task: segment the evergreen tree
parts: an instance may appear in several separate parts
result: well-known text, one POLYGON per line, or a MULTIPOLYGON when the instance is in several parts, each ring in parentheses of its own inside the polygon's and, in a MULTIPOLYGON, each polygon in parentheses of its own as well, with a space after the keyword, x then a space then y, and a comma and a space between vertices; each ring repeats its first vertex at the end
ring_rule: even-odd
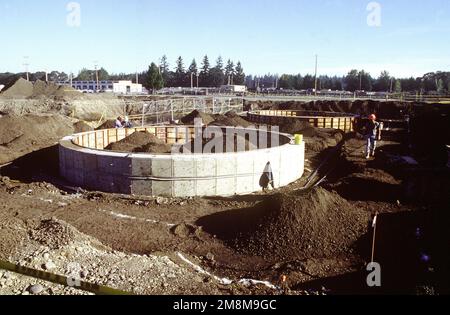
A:
POLYGON ((203 59, 202 65, 200 73, 200 78, 199 76, 201 86, 206 87, 210 87, 210 66, 209 59, 207 55, 205 55, 203 59))
POLYGON ((164 80, 165 83, 166 81, 166 84, 169 84, 171 80, 170 66, 168 62, 168 59, 166 55, 163 55, 160 61, 160 64, 158 70, 161 74, 164 80))
POLYGON ((245 82, 245 75, 244 70, 240 61, 238 61, 238 62, 235 69, 235 78, 234 83, 238 85, 243 85, 245 82))
POLYGON ((402 87, 401 80, 396 80, 395 85, 395 90, 394 88, 395 93, 401 93, 402 91, 402 87))
POLYGON ((222 57, 219 56, 216 62, 216 66, 210 70, 209 80, 210 82, 209 86, 214 87, 219 87, 223 85, 224 83, 223 63, 222 57))
POLYGON ((383 71, 378 78, 375 83, 374 90, 380 92, 386 92, 390 91, 391 81, 391 77, 388 71, 383 71))
POLYGON ((186 74, 182 57, 181 56, 177 58, 175 72, 174 80, 174 84, 179 87, 185 87, 187 82, 186 78, 186 74))
POLYGON ((151 64, 147 73, 146 77, 147 77, 145 82, 144 83, 145 87, 153 92, 160 89, 164 86, 164 82, 161 72, 160 74, 160 70, 158 67, 155 63, 151 63, 151 64))
POLYGON ((225 79, 228 84, 233 84, 234 75, 235 75, 234 63, 229 59, 225 68, 225 79))
POLYGON ((190 73, 194 73, 196 75, 198 74, 198 70, 197 63, 195 59, 193 59, 191 65, 189 67, 188 72, 190 73))

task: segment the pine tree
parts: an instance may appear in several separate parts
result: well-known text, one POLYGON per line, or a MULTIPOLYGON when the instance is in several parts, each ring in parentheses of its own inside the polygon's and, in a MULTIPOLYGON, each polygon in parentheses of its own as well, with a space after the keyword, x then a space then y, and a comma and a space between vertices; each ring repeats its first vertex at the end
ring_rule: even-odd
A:
POLYGON ((175 85, 181 87, 185 87, 186 85, 186 74, 182 57, 178 57, 178 58, 176 62, 175 75, 175 85))
POLYGON ((200 84, 205 87, 210 87, 210 66, 209 59, 207 55, 205 55, 203 59, 202 66, 200 74, 200 84))
POLYGON ((189 67, 188 72, 190 73, 194 73, 196 76, 198 73, 198 69, 197 64, 195 59, 194 58, 190 66, 189 67))
POLYGON ((238 85, 243 85, 245 82, 245 74, 242 66, 240 61, 238 61, 238 62, 235 69, 235 76, 234 83, 238 85))
POLYGON ((225 79, 226 79, 228 84, 233 84, 233 78, 235 74, 234 63, 229 59, 225 68, 225 79))
POLYGON ((210 70, 209 81, 209 86, 215 87, 219 87, 223 85, 224 83, 223 63, 223 59, 219 56, 216 62, 216 66, 210 70))
POLYGON ((147 77, 145 82, 144 83, 146 88, 154 92, 156 90, 157 90, 161 89, 164 85, 164 81, 161 72, 160 74, 160 70, 158 67, 155 63, 151 63, 151 64, 147 73, 147 77))

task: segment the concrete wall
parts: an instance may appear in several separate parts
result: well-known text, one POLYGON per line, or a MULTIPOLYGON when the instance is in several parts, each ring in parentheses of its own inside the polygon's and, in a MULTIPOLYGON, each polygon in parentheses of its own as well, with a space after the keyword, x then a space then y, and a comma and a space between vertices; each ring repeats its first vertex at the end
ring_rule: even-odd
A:
MULTIPOLYGON (((261 190, 260 181, 267 163, 271 163, 276 188, 287 185, 301 178, 304 172, 305 144, 295 145, 290 143, 277 147, 266 149, 243 152, 214 154, 192 154, 162 155, 118 153, 96 149, 86 148, 76 144, 84 139, 92 144, 92 135, 101 134, 109 134, 109 138, 118 138, 114 130, 92 132, 71 136, 63 139, 60 143, 60 175, 75 185, 88 189, 116 193, 151 196, 180 197, 203 196, 228 196, 253 193, 261 190)), ((98 145, 100 141, 93 141, 98 145)))

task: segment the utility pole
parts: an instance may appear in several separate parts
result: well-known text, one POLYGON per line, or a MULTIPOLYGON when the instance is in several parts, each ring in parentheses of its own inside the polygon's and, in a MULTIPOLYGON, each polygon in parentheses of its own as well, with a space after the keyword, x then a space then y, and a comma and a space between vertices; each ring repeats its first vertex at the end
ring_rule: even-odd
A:
POLYGON ((199 87, 199 73, 197 73, 197 90, 199 87))
POLYGON ((94 92, 98 93, 99 91, 99 81, 98 66, 98 61, 94 61, 95 65, 96 79, 96 91, 94 92))
POLYGON ((138 71, 136 71, 136 84, 139 84, 139 78, 138 71))
POLYGON ((193 72, 191 72, 191 89, 195 88, 194 87, 194 79, 193 78, 195 73, 193 72))
POLYGON ((317 79, 318 69, 318 56, 316 53, 315 58, 315 96, 317 96, 318 78, 317 79))
POLYGON ((48 81, 48 72, 46 69, 45 74, 45 79, 47 83, 48 81))
POLYGON ((25 67, 26 76, 26 80, 29 81, 29 56, 24 56, 24 62, 23 66, 25 67))
POLYGON ((360 82, 359 86, 359 90, 362 91, 362 72, 360 72, 359 75, 360 82))

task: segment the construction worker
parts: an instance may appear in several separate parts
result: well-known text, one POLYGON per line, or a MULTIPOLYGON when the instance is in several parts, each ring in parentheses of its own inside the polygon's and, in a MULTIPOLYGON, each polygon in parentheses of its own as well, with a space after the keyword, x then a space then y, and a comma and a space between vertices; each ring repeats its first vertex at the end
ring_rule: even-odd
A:
POLYGON ((263 189, 263 192, 267 192, 265 191, 270 188, 268 187, 271 186, 273 190, 274 189, 275 189, 274 179, 271 164, 272 163, 268 162, 265 167, 264 172, 260 180, 260 185, 263 189))
POLYGON ((381 125, 378 121, 377 123, 377 118, 375 114, 371 114, 369 117, 369 120, 365 127, 365 138, 367 142, 366 155, 366 159, 370 159, 370 157, 374 157, 377 144, 377 141, 381 140, 381 125))
POLYGON ((126 128, 132 128, 133 126, 131 122, 130 121, 128 116, 125 116, 125 120, 122 123, 123 127, 126 128))
POLYGON ((123 128, 123 122, 124 122, 123 118, 119 116, 116 120, 115 123, 115 128, 118 129, 123 128))

